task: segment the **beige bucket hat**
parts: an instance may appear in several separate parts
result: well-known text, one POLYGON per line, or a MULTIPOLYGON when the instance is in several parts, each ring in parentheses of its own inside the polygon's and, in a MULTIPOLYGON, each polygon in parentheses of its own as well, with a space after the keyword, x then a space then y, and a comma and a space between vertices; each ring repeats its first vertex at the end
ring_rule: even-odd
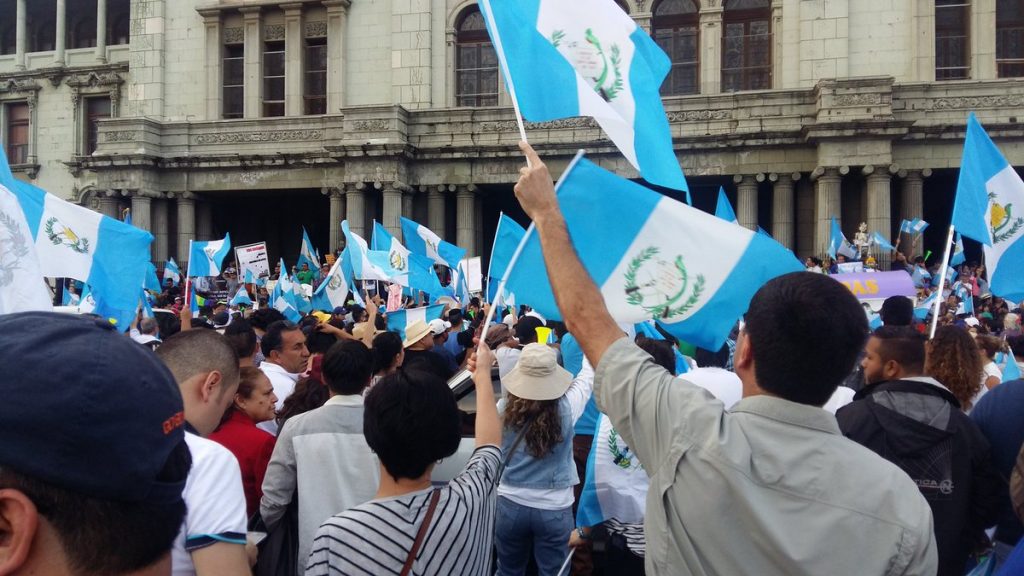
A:
POLYGON ((530 400, 552 400, 560 398, 569 388, 573 379, 571 373, 557 365, 557 351, 543 344, 533 343, 523 347, 518 363, 502 380, 509 392, 520 398, 530 400))
POLYGON ((410 326, 406 328, 406 338, 403 344, 403 348, 407 348, 420 340, 426 335, 431 334, 431 330, 427 323, 421 320, 418 320, 410 326))

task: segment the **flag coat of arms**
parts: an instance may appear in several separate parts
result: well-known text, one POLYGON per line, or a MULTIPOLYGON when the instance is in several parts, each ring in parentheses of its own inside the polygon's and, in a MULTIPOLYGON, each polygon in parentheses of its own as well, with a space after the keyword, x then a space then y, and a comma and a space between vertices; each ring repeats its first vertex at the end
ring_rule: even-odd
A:
POLYGON ((346 220, 342 222, 343 232, 346 238, 346 249, 350 250, 352 268, 355 278, 363 280, 378 280, 389 281, 402 275, 402 271, 394 269, 390 263, 390 257, 387 252, 370 250, 365 239, 351 231, 346 220))
POLYGON ((406 337, 405 332, 407 327, 411 326, 418 321, 422 321, 428 323, 434 319, 439 319, 444 309, 444 304, 405 309, 395 311, 387 313, 387 329, 398 333, 404 341, 406 337))
POLYGON ((612 0, 487 0, 480 6, 505 73, 525 119, 538 122, 578 116, 592 116, 628 160, 648 182, 686 192, 690 203, 688 186, 674 151, 670 127, 662 104, 660 88, 672 66, 669 58, 646 32, 612 0))
POLYGON ((231 244, 230 239, 230 234, 226 234, 225 239, 210 241, 193 241, 190 253, 190 258, 188 272, 191 277, 203 277, 218 276, 221 272, 221 267, 224 259, 230 251, 231 244))
MULTIPOLYGON (((558 200, 580 260, 600 290, 614 320, 630 324, 653 318, 670 334, 707 349, 719 349, 736 321, 746 310, 754 293, 772 277, 805 269, 792 253, 770 238, 735 225, 615 175, 582 158, 569 166, 559 183, 558 200), (601 201, 595 201, 594 191, 602 191, 601 201)), ((561 319, 550 285, 537 235, 531 235, 510 275, 508 287, 520 303, 530 305, 547 319, 561 319)))
MULTIPOLYGON (((18 198, 4 183, 7 177, 13 178, 7 170, 5 156, 2 168, 7 174, 0 174, 0 314, 39 310, 52 310, 50 297, 36 252, 35 242, 18 198)), ((0 157, 5 153, 0 149, 0 157)), ((65 297, 70 292, 65 289, 65 297)))
POLYGON ((343 269, 344 258, 337 258, 332 266, 327 276, 317 288, 313 295, 312 302, 312 307, 317 310, 326 311, 333 311, 334 307, 344 306, 350 290, 350 286, 343 269))
POLYGON ((1024 300, 1024 182, 995 145, 972 113, 969 117, 951 225, 963 235, 982 243, 991 293, 1015 301, 1024 300))
POLYGON ((430 229, 402 216, 401 224, 405 246, 413 252, 430 258, 434 262, 454 269, 465 256, 466 250, 443 240, 430 229))
POLYGON ((720 186, 718 193, 715 215, 724 220, 735 224, 739 224, 738 220, 725 192, 723 187, 720 186))

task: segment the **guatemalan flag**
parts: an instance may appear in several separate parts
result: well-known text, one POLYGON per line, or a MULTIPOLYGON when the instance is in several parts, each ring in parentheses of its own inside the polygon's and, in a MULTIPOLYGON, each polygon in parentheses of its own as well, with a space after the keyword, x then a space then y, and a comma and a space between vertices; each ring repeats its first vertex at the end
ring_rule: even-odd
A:
MULTIPOLYGON (((133 316, 138 305, 139 291, 145 280, 153 237, 150 233, 62 199, 41 189, 13 178, 5 156, 0 149, 0 195, 6 198, 0 208, 4 216, 0 223, 0 284, 2 290, 9 272, 11 281, 23 282, 38 271, 42 276, 73 278, 90 284, 92 297, 107 310, 131 311, 133 316), (20 244, 27 239, 32 239, 39 268, 30 262, 33 253, 20 244), (22 211, 21 217, 16 219, 10 194, 14 195, 22 211), (9 236, 13 250, 3 241, 9 236)), ((35 303, 38 299, 37 284, 34 278, 24 285, 25 296, 35 303)), ((129 326, 119 325, 120 329, 127 330, 129 326)))
POLYGON ((429 306, 405 309, 389 312, 387 315, 387 330, 399 333, 404 342, 406 337, 405 332, 407 327, 411 326, 418 321, 422 321, 428 323, 434 319, 439 319, 444 309, 443 304, 429 306))
POLYGON ((972 113, 968 119, 966 140, 964 146, 959 179, 951 224, 963 235, 982 243, 991 293, 1016 302, 1024 299, 1024 182, 995 145, 972 113))
MULTIPOLYGON (((8 167, 5 153, 0 147, 0 314, 40 310, 52 310, 52 304, 49 291, 46 285, 37 253, 35 240, 18 195, 11 189, 17 185, 8 167)), ((69 290, 65 289, 64 294, 69 295, 69 290)))
POLYGON ((173 258, 170 258, 165 264, 163 274, 163 280, 172 279, 172 286, 178 286, 181 278, 181 273, 179 268, 173 258))
POLYGON ((436 263, 455 269, 466 254, 466 250, 443 240, 432 230, 413 221, 402 217, 401 224, 405 246, 413 252, 426 256, 436 263))
POLYGON ((229 303, 232 306, 239 307, 243 306, 252 307, 253 303, 244 285, 241 285, 236 292, 236 293, 229 303))
MULTIPOLYGON (((584 266, 601 291, 614 320, 631 324, 653 318, 670 334, 707 349, 718 350, 741 315, 745 312, 754 293, 767 281, 782 274, 803 270, 803 266, 788 250, 770 238, 742 228, 605 171, 586 159, 578 159, 565 171, 558 185, 558 200, 576 250, 584 266), (601 201, 595 201, 594 191, 602 191, 601 201)), ((547 319, 561 319, 551 289, 538 238, 531 234, 511 274, 508 287, 520 303, 530 305, 547 319)))
POLYGON ((190 253, 190 260, 188 264, 188 272, 191 277, 207 277, 220 275, 223 261, 230 251, 231 244, 229 233, 222 240, 206 241, 193 241, 190 253))
POLYGON ((297 262, 297 267, 301 270, 303 264, 307 264, 310 270, 318 270, 320 266, 317 253, 310 240, 307 231, 303 225, 303 237, 299 256, 297 262))
MULTIPOLYGON (((489 302, 494 302, 502 279, 516 249, 525 235, 525 229, 513 219, 502 213, 499 218, 491 253, 488 270, 488 293, 487 298, 489 302)), ((506 294, 502 296, 502 301, 506 301, 509 296, 506 294)))
POLYGON ((729 201, 724 188, 720 186, 718 193, 715 216, 721 219, 735 224, 739 224, 733 208, 729 201))
POLYGON ((853 245, 848 240, 842 232, 840 227, 833 216, 830 226, 830 241, 828 249, 828 253, 832 258, 836 258, 838 254, 844 255, 849 259, 853 259, 857 257, 857 252, 853 245))
POLYGON ((350 291, 350 284, 344 272, 344 258, 336 259, 327 276, 313 293, 312 304, 313 309, 331 312, 335 307, 344 306, 350 291))
POLYGON ((894 251, 896 249, 885 237, 881 232, 875 231, 870 238, 871 243, 875 244, 881 249, 890 251, 894 251))
POLYGON ((964 263, 966 259, 963 242, 960 233, 955 233, 955 241, 953 253, 949 262, 950 266, 958 266, 964 263))
POLYGON ((511 92, 515 95, 524 118, 536 122, 579 116, 592 116, 628 160, 648 182, 686 192, 690 203, 688 186, 674 151, 669 124, 661 101, 660 88, 672 66, 669 58, 646 32, 612 0, 490 0, 479 3, 511 92))
POLYGON ((371 251, 363 238, 350 230, 347 220, 342 222, 342 227, 346 240, 346 249, 350 250, 351 264, 355 278, 363 280, 375 280, 392 281, 403 274, 403 272, 391 266, 389 253, 381 251, 371 251))

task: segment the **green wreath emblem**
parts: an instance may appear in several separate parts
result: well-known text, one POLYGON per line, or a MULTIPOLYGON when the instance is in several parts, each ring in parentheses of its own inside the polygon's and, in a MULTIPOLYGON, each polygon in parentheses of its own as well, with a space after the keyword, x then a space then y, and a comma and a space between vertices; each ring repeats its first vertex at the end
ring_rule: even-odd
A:
POLYGON ((14 280, 14 272, 21 267, 21 259, 29 254, 29 249, 20 225, 14 217, 0 211, 0 222, 7 230, 10 243, 0 254, 0 288, 8 285, 14 280))
POLYGON ((594 46, 603 63, 602 73, 597 77, 593 78, 595 91, 607 102, 614 100, 623 88, 623 84, 621 68, 621 57, 620 50, 617 44, 612 44, 609 49, 609 55, 606 56, 599 40, 589 27, 585 32, 585 38, 587 42, 594 46))
POLYGON ((49 240, 55 245, 64 245, 79 253, 84 254, 88 253, 89 249, 89 239, 78 237, 72 230, 61 223, 63 230, 60 232, 54 231, 54 225, 60 221, 55 217, 51 217, 46 221, 44 230, 47 235, 49 240))
POLYGON ((627 445, 620 448, 618 442, 619 436, 616 430, 612 428, 609 434, 608 441, 608 446, 613 458, 613 463, 617 466, 625 470, 640 466, 639 462, 634 465, 632 452, 627 445))
POLYGON ((626 299, 629 304, 638 306, 650 313, 655 318, 667 320, 684 314, 696 305, 705 290, 706 284, 705 278, 701 273, 696 276, 691 294, 684 300, 689 287, 690 277, 683 260, 682 256, 677 256, 673 264, 680 277, 681 286, 677 293, 669 296, 664 303, 652 306, 645 305, 637 280, 637 273, 644 264, 657 256, 660 250, 656 247, 649 247, 642 250, 630 263, 624 275, 626 299))
POLYGON ((402 256, 398 251, 393 251, 390 255, 389 262, 393 269, 404 271, 406 268, 406 264, 405 260, 402 256))
POLYGON ((1005 207, 995 202, 996 197, 994 193, 989 193, 988 196, 991 203, 991 229, 994 244, 1003 242, 1008 240, 1017 234, 1024 225, 1024 217, 1013 218, 1013 203, 1008 203, 1005 207))

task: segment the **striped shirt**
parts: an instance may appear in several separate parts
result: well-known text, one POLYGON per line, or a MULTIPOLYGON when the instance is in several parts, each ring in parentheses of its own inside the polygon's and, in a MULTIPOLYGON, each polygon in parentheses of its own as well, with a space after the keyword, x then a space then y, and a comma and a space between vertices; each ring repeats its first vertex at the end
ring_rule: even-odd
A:
POLYGON ((620 523, 616 519, 612 518, 605 521, 605 526, 608 532, 612 534, 617 534, 623 537, 629 550, 634 554, 642 558, 645 556, 645 551, 646 543, 643 523, 638 524, 620 523))
MULTIPOLYGON (((343 574, 348 575, 399 574, 404 564, 428 508, 432 488, 396 497, 373 500, 331 517, 322 524, 314 539, 305 574, 311 576, 343 574)), ((501 451, 497 446, 490 445, 477 448, 463 471, 441 490, 434 516, 411 572, 416 575, 484 575, 490 571, 496 500, 497 471, 501 460, 501 451)))

